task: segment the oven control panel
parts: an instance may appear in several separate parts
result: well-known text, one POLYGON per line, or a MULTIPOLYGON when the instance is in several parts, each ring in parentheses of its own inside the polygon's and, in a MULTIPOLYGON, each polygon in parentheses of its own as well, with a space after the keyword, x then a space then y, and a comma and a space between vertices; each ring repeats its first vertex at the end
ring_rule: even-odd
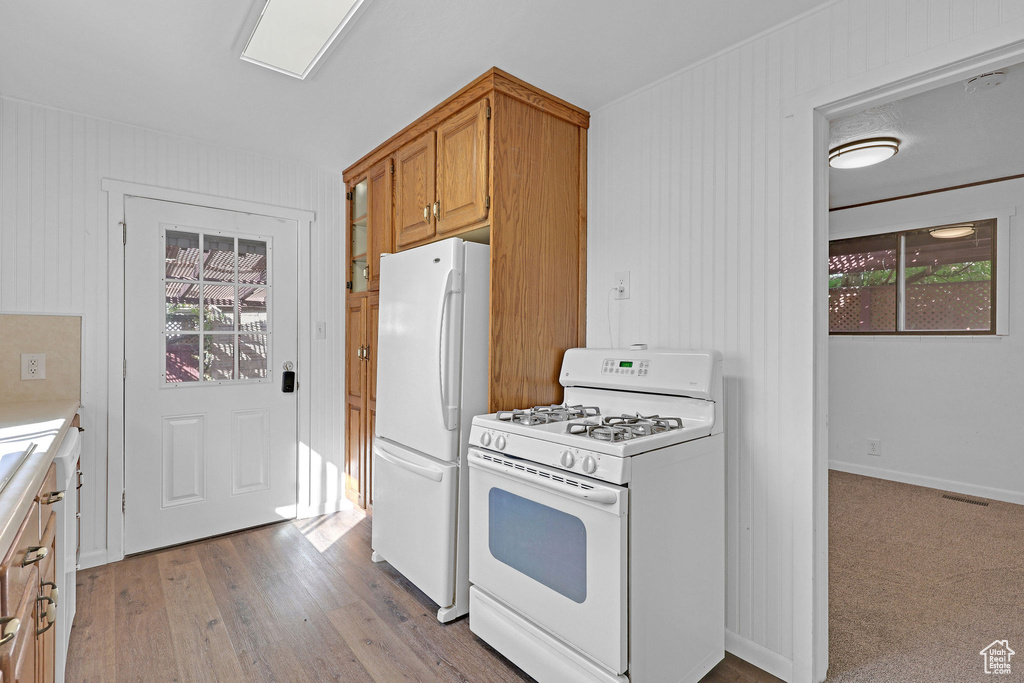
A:
POLYGON ((647 375, 650 369, 650 359, 625 359, 605 358, 602 367, 602 375, 608 375, 612 374, 619 375, 630 375, 638 377, 643 377, 647 375))
POLYGON ((496 429, 487 428, 474 424, 471 430, 470 445, 480 447, 520 459, 532 461, 581 475, 617 484, 628 484, 630 473, 630 459, 614 456, 576 447, 570 447, 540 438, 533 438, 496 429))

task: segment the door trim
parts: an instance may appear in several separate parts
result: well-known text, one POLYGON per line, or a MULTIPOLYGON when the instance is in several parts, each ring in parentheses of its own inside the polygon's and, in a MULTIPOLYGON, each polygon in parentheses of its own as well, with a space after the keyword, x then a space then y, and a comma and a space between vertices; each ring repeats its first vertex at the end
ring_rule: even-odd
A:
POLYGON ((106 490, 106 547, 81 558, 81 567, 86 568, 124 559, 124 520, 121 510, 121 494, 124 484, 124 383, 122 365, 125 352, 124 339, 124 255, 121 224, 124 220, 126 198, 136 198, 172 202, 202 207, 260 215, 292 221, 296 224, 298 241, 298 372, 299 379, 297 409, 298 498, 297 514, 299 518, 320 513, 327 502, 313 498, 319 494, 310 487, 311 464, 310 439, 311 425, 310 382, 302 382, 303 369, 311 369, 310 240, 312 224, 316 221, 316 212, 104 178, 101 182, 101 190, 107 192, 107 265, 108 391, 106 408, 108 436, 106 490))

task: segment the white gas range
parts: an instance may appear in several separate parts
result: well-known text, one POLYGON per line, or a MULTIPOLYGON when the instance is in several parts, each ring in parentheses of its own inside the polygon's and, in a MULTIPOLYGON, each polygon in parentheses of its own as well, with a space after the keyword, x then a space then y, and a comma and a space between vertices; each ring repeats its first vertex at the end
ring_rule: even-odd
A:
POLYGON ((560 373, 566 404, 495 413, 474 418, 470 439, 470 627, 474 632, 539 681, 698 681, 724 657, 724 463, 721 355, 712 351, 572 349, 566 352, 560 373))

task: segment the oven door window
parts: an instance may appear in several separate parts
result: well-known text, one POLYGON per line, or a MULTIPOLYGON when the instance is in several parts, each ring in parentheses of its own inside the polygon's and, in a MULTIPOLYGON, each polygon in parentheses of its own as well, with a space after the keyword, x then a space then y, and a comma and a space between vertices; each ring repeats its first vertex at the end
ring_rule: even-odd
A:
POLYGON ((491 488, 489 492, 489 522, 488 545, 492 557, 578 603, 583 603, 587 596, 587 533, 583 521, 572 515, 498 488, 491 488))

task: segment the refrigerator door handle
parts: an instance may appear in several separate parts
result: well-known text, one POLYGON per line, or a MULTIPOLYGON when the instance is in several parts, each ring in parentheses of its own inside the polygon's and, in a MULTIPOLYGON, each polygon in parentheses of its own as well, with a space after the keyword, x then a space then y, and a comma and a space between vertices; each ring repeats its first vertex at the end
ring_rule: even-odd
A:
POLYGON ((443 423, 446 429, 450 431, 456 429, 457 421, 458 405, 449 405, 450 386, 446 392, 446 377, 449 373, 445 372, 443 362, 447 348, 445 333, 445 313, 447 309, 448 299, 454 294, 461 291, 461 273, 453 269, 448 272, 440 308, 438 336, 438 358, 437 362, 443 423))
POLYGON ((444 474, 442 469, 422 466, 402 459, 388 452, 375 443, 372 448, 374 454, 378 457, 398 467, 420 476, 436 482, 441 482, 444 474))

